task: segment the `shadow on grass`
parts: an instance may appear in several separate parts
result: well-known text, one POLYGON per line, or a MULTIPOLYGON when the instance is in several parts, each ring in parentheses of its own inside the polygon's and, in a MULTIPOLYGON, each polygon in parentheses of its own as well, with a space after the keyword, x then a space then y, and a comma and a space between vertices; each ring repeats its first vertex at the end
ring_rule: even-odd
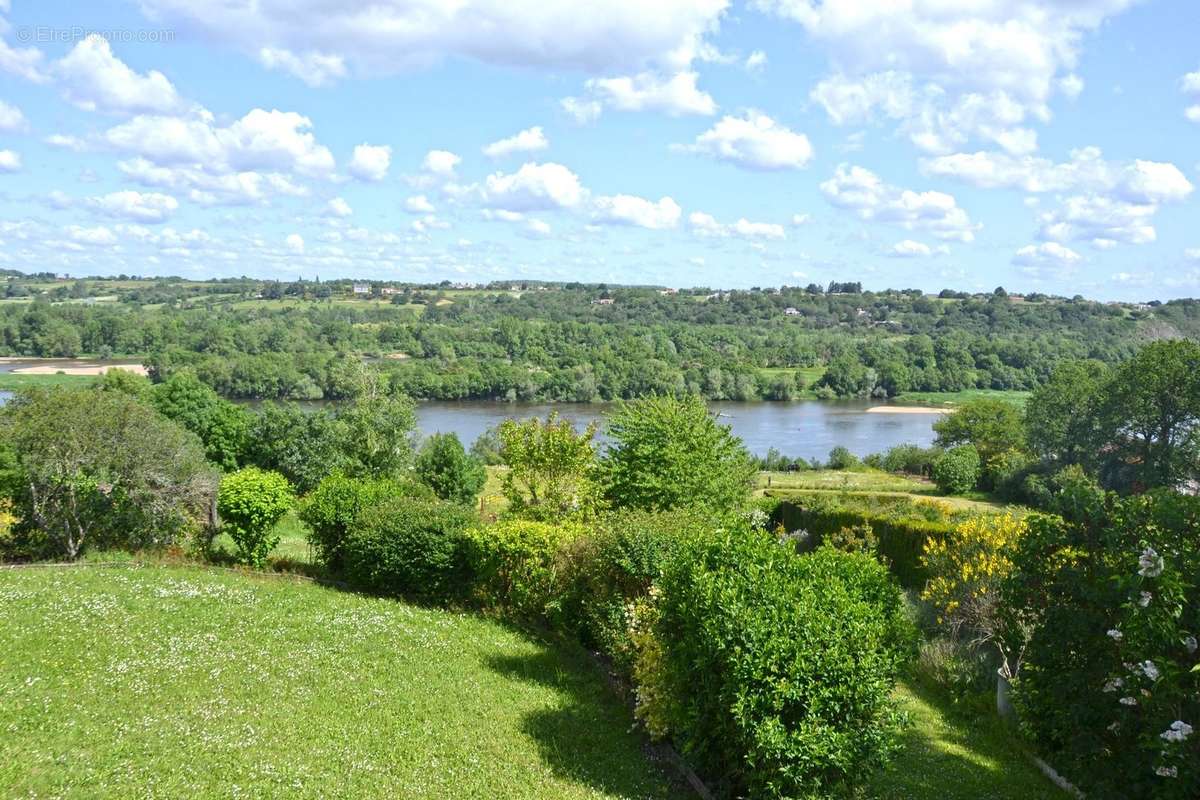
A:
POLYGON ((622 797, 686 797, 676 779, 666 773, 667 764, 647 763, 654 756, 630 730, 633 721, 627 709, 611 695, 597 666, 578 648, 557 644, 540 643, 539 653, 525 656, 491 657, 485 662, 488 667, 508 678, 551 688, 559 695, 560 702, 556 707, 539 710, 526 715, 521 728, 536 744, 544 764, 558 776, 606 794, 622 797))
POLYGON ((900 690, 901 706, 910 713, 912 724, 902 732, 899 752, 888 767, 872 779, 862 796, 874 800, 906 800, 912 798, 936 798, 940 800, 975 800, 982 797, 991 800, 1056 800, 1067 797, 1055 787, 1028 761, 1015 740, 1016 734, 994 716, 971 717, 955 713, 946 697, 938 689, 915 682, 905 682, 900 690))

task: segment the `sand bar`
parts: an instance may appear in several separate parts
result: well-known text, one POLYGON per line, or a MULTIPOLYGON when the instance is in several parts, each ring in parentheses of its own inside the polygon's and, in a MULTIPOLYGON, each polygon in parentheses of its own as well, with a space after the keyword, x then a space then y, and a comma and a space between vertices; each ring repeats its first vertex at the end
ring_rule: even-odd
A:
POLYGON ((70 366, 59 366, 43 365, 12 369, 10 374, 31 375, 49 375, 61 373, 66 375, 89 376, 101 375, 111 369, 117 369, 129 371, 143 376, 149 374, 145 366, 137 364, 120 364, 116 365, 70 366))

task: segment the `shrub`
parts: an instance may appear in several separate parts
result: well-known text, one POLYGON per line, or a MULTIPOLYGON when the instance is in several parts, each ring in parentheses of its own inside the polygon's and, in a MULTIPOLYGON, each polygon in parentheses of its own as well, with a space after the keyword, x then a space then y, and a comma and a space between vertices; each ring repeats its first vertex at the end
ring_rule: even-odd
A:
POLYGON ((420 480, 432 489, 440 499, 471 506, 486 482, 486 472, 482 463, 473 456, 467 454, 455 433, 435 433, 428 438, 422 446, 415 461, 415 471, 420 480))
POLYGON ((830 451, 828 459, 828 468, 832 470, 851 470, 860 466, 860 459, 843 446, 837 446, 830 451))
POLYGON ((1005 624, 1001 586, 1012 569, 1012 556, 1028 527, 1024 520, 1005 515, 981 515, 958 525, 949 536, 925 541, 923 563, 930 577, 921 597, 938 609, 939 622, 947 627, 956 640, 965 636, 972 647, 992 647, 999 657, 1001 673, 1008 678, 1016 677, 1028 632, 1023 626, 1005 624))
POLYGON ((916 475, 931 475, 934 461, 941 451, 935 448, 922 448, 913 444, 900 444, 889 449, 884 455, 882 461, 882 468, 891 472, 900 472, 916 475))
POLYGON ((1107 498, 1106 505, 1087 518, 1068 523, 1056 517, 1035 515, 1013 559, 1014 569, 1004 590, 1015 601, 1014 613, 1034 625, 1014 697, 1024 727, 1040 751, 1092 798, 1103 800, 1132 797, 1182 800, 1200 795, 1200 703, 1200 498, 1162 491, 1125 499, 1107 498))
POLYGON ((659 585, 661 593, 652 625, 654 644, 639 655, 639 714, 667 730, 708 776, 725 776, 730 793, 767 798, 826 796, 852 787, 885 758, 895 743, 898 716, 890 696, 899 670, 912 651, 915 634, 905 614, 901 594, 883 567, 871 558, 825 548, 802 557, 761 534, 732 533, 688 543, 668 561, 659 585))
POLYGON ((238 560, 257 568, 263 566, 269 553, 278 543, 280 537, 272 529, 294 504, 295 500, 291 486, 281 474, 249 467, 223 477, 219 488, 217 502, 218 512, 222 520, 222 529, 230 535, 237 549, 238 560))
POLYGON ((463 595, 466 582, 464 549, 466 532, 477 520, 469 510, 453 504, 400 498, 364 509, 343 546, 344 573, 350 581, 369 590, 429 601, 451 599, 463 595))
POLYGON ((300 519, 309 527, 308 540, 319 563, 336 572, 341 568, 345 540, 357 519, 365 510, 395 498, 406 497, 432 501, 436 497, 428 487, 411 481, 385 479, 351 478, 339 472, 327 477, 302 501, 299 512, 300 519))
POLYGON ((475 597, 486 606, 505 609, 525 617, 542 617, 552 622, 561 619, 565 580, 565 548, 583 532, 575 525, 556 525, 524 520, 510 520, 470 530, 467 535, 467 562, 473 579, 475 597))
POLYGON ((539 520, 554 522, 569 516, 588 515, 596 506, 596 490, 593 482, 596 460, 594 439, 596 424, 589 425, 582 434, 576 432, 572 423, 551 413, 545 421, 531 419, 521 422, 510 420, 503 422, 498 430, 504 462, 509 468, 504 477, 503 489, 511 514, 539 520))
POLYGON ((933 463, 932 477, 939 490, 947 494, 964 494, 975 488, 981 476, 981 464, 979 455, 974 446, 967 444, 953 447, 945 452, 933 463))
POLYGON ((681 397, 668 396, 646 397, 627 403, 620 403, 609 418, 608 435, 612 443, 600 465, 605 494, 613 506, 651 510, 689 506, 706 507, 723 511, 740 508, 748 499, 755 470, 748 453, 740 440, 730 432, 730 427, 716 423, 702 399, 694 395, 681 397))

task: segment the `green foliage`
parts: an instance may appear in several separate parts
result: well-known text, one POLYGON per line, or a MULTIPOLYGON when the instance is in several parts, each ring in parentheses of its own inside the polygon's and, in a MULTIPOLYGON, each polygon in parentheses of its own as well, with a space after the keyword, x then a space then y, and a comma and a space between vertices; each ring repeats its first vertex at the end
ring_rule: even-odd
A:
POLYGON ((973 444, 960 444, 944 452, 933 464, 932 477, 939 490, 947 494, 964 494, 974 489, 979 482, 982 472, 980 455, 973 444))
POLYGON ((103 391, 112 391, 119 392, 144 401, 149 399, 153 386, 149 379, 130 370, 113 368, 108 370, 95 378, 92 383, 93 388, 103 391))
POLYGON ((242 456, 252 423, 251 415, 245 409, 219 397, 214 390, 199 380, 193 372, 185 370, 174 373, 164 382, 153 387, 149 394, 151 404, 162 414, 198 436, 205 447, 206 456, 225 471, 236 469, 242 456))
POLYGON ((1039 750, 1090 797, 1106 800, 1131 797, 1179 800, 1200 795, 1200 734, 1185 734, 1200 718, 1200 652, 1196 644, 1200 623, 1200 499, 1160 491, 1123 499, 1110 499, 1089 518, 1067 523, 1056 517, 1034 516, 1014 558, 1014 571, 1003 589, 1015 618, 1034 628, 1017 685, 1016 699, 1022 723, 1039 750))
POLYGON ((934 429, 937 434, 936 445, 947 449, 958 445, 969 444, 973 446, 984 465, 989 465, 993 460, 1010 451, 1019 451, 1025 449, 1025 433, 1021 408, 1013 404, 1000 399, 982 398, 965 403, 953 413, 945 415, 934 424, 934 429))
POLYGON ((1030 449, 1040 457, 1066 465, 1094 461, 1094 449, 1099 442, 1097 414, 1109 376, 1108 368, 1104 364, 1094 361, 1069 361, 1058 365, 1047 381, 1032 393, 1025 407, 1025 423, 1030 449))
POLYGON ((367 508, 360 514, 343 547, 344 574, 352 582, 369 590, 427 601, 445 600, 462 596, 466 589, 465 543, 467 530, 477 522, 475 516, 461 506, 440 502, 417 501, 401 498, 367 508))
POLYGON ((475 439, 470 448, 470 454, 483 464, 489 466, 495 466, 503 463, 503 458, 501 452, 502 444, 499 437, 497 428, 493 426, 488 428, 475 439))
POLYGON ((399 475, 411 466, 415 447, 416 416, 413 402, 405 396, 391 397, 376 395, 363 395, 348 405, 339 407, 335 418, 339 434, 340 463, 346 474, 362 477, 383 477, 399 475))
POLYGON ((871 558, 825 549, 803 557, 760 534, 728 534, 689 544, 669 560, 661 581, 661 596, 652 625, 654 646, 643 650, 650 663, 638 665, 647 690, 639 690, 641 714, 658 721, 709 776, 720 776, 729 792, 764 798, 823 797, 855 786, 894 748, 898 721, 891 694, 897 674, 913 648, 914 632, 904 613, 901 595, 884 568, 871 558))
POLYGON ((830 450, 827 467, 832 470, 851 470, 861 466, 861 461, 844 446, 837 446, 830 450))
POLYGON ((882 469, 891 472, 901 472, 913 475, 928 475, 932 473, 933 464, 940 452, 937 448, 924 448, 911 444, 901 444, 891 448, 884 454, 880 465, 882 469))
POLYGON ((521 618, 559 621, 562 617, 562 601, 565 594, 566 548, 581 535, 582 529, 572 524, 554 525, 535 521, 514 519, 474 528, 467 533, 467 560, 474 584, 474 596, 486 607, 505 609, 521 618))
POLYGON ((16 530, 24 557, 78 557, 92 544, 132 549, 173 543, 179 536, 203 523, 216 489, 216 479, 195 437, 127 394, 111 391, 61 388, 20 393, 0 411, 0 428, 9 453, 4 478, 21 521, 16 530))
POLYGON ((433 492, 425 486, 411 481, 387 479, 353 478, 335 472, 324 479, 300 504, 299 517, 309 528, 308 539, 314 550, 318 562, 336 573, 343 565, 343 550, 346 538, 363 511, 396 498, 408 497, 423 500, 434 500, 433 492))
POLYGON ((704 507, 726 511, 739 509, 746 503, 755 469, 740 439, 732 435, 728 426, 717 424, 698 395, 649 397, 618 405, 609 418, 607 434, 613 442, 600 463, 605 495, 613 506, 652 510, 682 507, 704 507))
POLYGON ((594 440, 596 425, 591 425, 582 433, 577 433, 572 423, 551 413, 544 422, 537 419, 529 419, 522 422, 507 419, 498 429, 504 463, 509 467, 503 478, 503 491, 512 514, 538 520, 553 522, 572 516, 588 515, 596 506, 594 476, 596 461, 594 440))
POLYGON ((230 535, 236 547, 239 560, 246 564, 262 568, 270 551, 278 544, 278 535, 273 532, 274 527, 295 503, 295 496, 286 478, 278 473, 265 471, 255 467, 248 467, 223 477, 217 497, 217 508, 222 520, 222 530, 230 535))
POLYGON ((415 462, 415 471, 420 480, 431 488, 439 498, 466 505, 474 503, 486 481, 486 472, 482 463, 475 457, 467 454, 455 433, 435 433, 430 436, 421 447, 415 462))

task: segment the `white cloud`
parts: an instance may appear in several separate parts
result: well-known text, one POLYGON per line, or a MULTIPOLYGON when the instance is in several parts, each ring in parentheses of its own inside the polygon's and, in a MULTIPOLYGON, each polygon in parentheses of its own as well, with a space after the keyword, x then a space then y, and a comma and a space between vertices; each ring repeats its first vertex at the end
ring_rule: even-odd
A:
POLYGON ((0 132, 13 133, 22 132, 28 128, 28 123, 24 115, 20 109, 3 101, 0 101, 0 132))
POLYGON ((1081 261, 1082 257, 1077 253, 1069 248, 1054 242, 1047 242, 1040 245, 1028 245, 1021 248, 1017 251, 1012 260, 1014 264, 1025 266, 1035 266, 1048 265, 1062 267, 1068 267, 1081 261))
POLYGON ((258 51, 258 60, 268 69, 284 71, 298 78, 311 87, 320 87, 328 85, 348 74, 344 58, 336 55, 327 55, 311 51, 299 55, 285 48, 263 47, 258 51))
POLYGON ((603 107, 600 102, 595 100, 587 100, 576 97, 567 97, 560 100, 560 105, 567 114, 573 118, 576 123, 583 125, 593 122, 601 116, 603 107))
POLYGON ((143 76, 130 68, 113 54, 108 41, 99 35, 93 34, 78 42, 65 57, 54 63, 52 70, 66 99, 78 107, 91 111, 130 113, 166 113, 182 107, 183 101, 164 74, 153 69, 143 76))
POLYGON ((1132 244, 1147 244, 1156 241, 1157 233, 1151 222, 1157 207, 1152 204, 1131 203, 1099 195, 1083 195, 1067 197, 1056 210, 1041 215, 1039 237, 1045 240, 1061 242, 1082 240, 1093 241, 1117 241, 1132 244))
POLYGON ((88 228, 76 225, 71 225, 66 229, 69 239, 80 244, 94 246, 108 246, 115 245, 118 240, 112 230, 104 226, 99 226, 88 228))
POLYGON ((346 168, 351 175, 365 181, 378 182, 384 179, 390 166, 392 148, 387 145, 372 145, 364 143, 354 147, 351 161, 346 168))
POLYGON ((1200 95, 1200 70, 1185 74, 1181 80, 1181 90, 1187 94, 1200 95))
POLYGON ((810 92, 810 99, 819 104, 835 125, 860 124, 871 120, 877 112, 891 119, 903 119, 912 113, 915 102, 911 76, 893 71, 887 71, 866 76, 860 79, 849 77, 843 74, 835 74, 819 82, 810 92))
POLYGON ((436 209, 430 202, 425 195, 417 195, 407 198, 404 204, 405 210, 411 213, 434 213, 436 209))
POLYGON ((57 134, 53 134, 45 137, 44 142, 48 145, 57 148, 71 150, 75 152, 83 152, 88 149, 88 143, 82 139, 73 135, 57 134))
POLYGON ((551 235, 552 229, 550 225, 542 220, 538 219, 530 219, 527 224, 525 230, 528 235, 535 237, 547 237, 551 235))
POLYGON ((222 0, 143 0, 142 7, 162 24, 233 44, 248 53, 259 54, 265 49, 342 60, 348 69, 367 74, 384 74, 431 65, 449 57, 462 57, 502 67, 520 66, 553 70, 581 70, 595 74, 636 72, 652 65, 679 69, 697 54, 705 36, 716 28, 729 0, 613 0, 598 4, 477 0, 447 3, 436 0, 383 0, 367 7, 353 4, 331 5, 323 0, 298 0, 288 3, 231 4, 222 0))
POLYGON ((530 162, 523 165, 517 172, 509 174, 498 172, 487 177, 484 189, 485 203, 491 207, 517 211, 543 210, 577 206, 586 194, 575 174, 563 165, 551 162, 542 164, 530 162))
POLYGON ((886 184, 874 173, 862 167, 843 164, 838 166, 832 178, 820 184, 820 189, 830 203, 837 207, 853 211, 863 220, 898 224, 909 230, 926 230, 938 238, 971 242, 980 225, 972 223, 966 212, 958 206, 954 196, 936 191, 916 192, 886 184))
POLYGON ((1200 124, 1200 104, 1199 104, 1188 107, 1185 111, 1185 116, 1189 121, 1200 124))
POLYGON ((688 218, 688 223, 694 234, 704 237, 724 238, 737 237, 748 239, 782 239, 786 237, 783 226, 778 224, 755 222, 742 218, 731 224, 722 224, 712 215, 702 212, 692 212, 688 218))
POLYGON ((8 149, 4 149, 0 151, 0 173, 13 173, 19 171, 22 167, 22 161, 20 155, 12 150, 8 149))
MULTIPOLYGON (((42 70, 43 53, 35 47, 25 48, 13 48, 0 36, 0 70, 13 74, 35 83, 44 83, 49 79, 42 70)), ((0 33, 6 32, 8 27, 7 22, 0 22, 0 33)), ((0 10, 7 12, 9 8, 7 2, 0 10)))
POLYGON ((142 185, 189 192, 190 199, 203 205, 237 205, 266 202, 271 195, 305 196, 310 192, 307 188, 280 174, 249 171, 211 174, 196 166, 158 166, 141 157, 118 162, 117 167, 127 177, 142 185))
POLYGON ((1081 77, 1076 74, 1072 73, 1065 76, 1058 81, 1058 88, 1068 99, 1075 99, 1082 93, 1085 83, 1081 77))
POLYGON ((334 159, 328 148, 318 144, 309 119, 297 113, 255 109, 226 127, 215 126, 208 112, 186 117, 153 115, 141 115, 108 130, 103 138, 114 149, 136 154, 158 165, 195 165, 211 173, 224 173, 248 170, 263 170, 292 172, 313 177, 329 177, 334 167, 334 159))
POLYGON ((906 239, 895 244, 888 250, 888 255, 897 258, 928 258, 935 254, 935 250, 922 242, 906 239))
POLYGON ((704 154, 747 169, 768 171, 787 169, 801 169, 808 165, 814 154, 812 146, 805 134, 796 133, 762 113, 751 111, 741 117, 725 116, 710 129, 699 135, 692 145, 676 145, 675 150, 704 154))
POLYGON ((491 143, 483 148, 482 152, 489 158, 501 158, 516 153, 540 151, 549 147, 549 142, 540 126, 536 126, 521 131, 514 135, 491 143))
POLYGON ((436 175, 451 176, 461 161, 461 157, 452 152, 441 150, 431 150, 426 155, 423 161, 422 167, 425 171, 436 175))
POLYGON ((797 213, 792 216, 791 220, 791 224, 798 227, 801 226, 806 225, 812 222, 812 218, 810 214, 804 213, 797 213))
POLYGON ((303 238, 299 234, 291 233, 285 239, 285 245, 288 250, 294 254, 303 254, 305 251, 305 243, 303 238))
POLYGON ((656 202, 632 195, 619 194, 614 196, 596 197, 594 218, 599 221, 612 224, 629 225, 650 229, 664 229, 676 227, 681 215, 681 207, 670 197, 665 196, 656 202))
POLYGON ((767 54, 761 50, 755 50, 747 57, 743 65, 745 69, 751 72, 761 72, 766 66, 768 59, 767 54))
POLYGON ((335 197, 327 203, 325 210, 325 215, 341 218, 349 217, 354 213, 348 202, 343 197, 335 197))
POLYGON ((144 193, 132 190, 123 190, 88 199, 89 206, 97 212, 110 217, 145 223, 155 223, 162 222, 178 208, 178 201, 172 196, 160 193, 150 192, 144 193))
POLYGON ((1196 248, 1189 248, 1184 250, 1184 257, 1189 260, 1194 261, 1200 261, 1200 247, 1196 248))
POLYGON ((710 115, 716 113, 717 105, 711 96, 697 87, 697 73, 692 71, 681 71, 667 78, 655 72, 643 72, 632 76, 592 79, 586 82, 586 87, 600 103, 621 111, 660 111, 673 116, 686 115, 710 115))

